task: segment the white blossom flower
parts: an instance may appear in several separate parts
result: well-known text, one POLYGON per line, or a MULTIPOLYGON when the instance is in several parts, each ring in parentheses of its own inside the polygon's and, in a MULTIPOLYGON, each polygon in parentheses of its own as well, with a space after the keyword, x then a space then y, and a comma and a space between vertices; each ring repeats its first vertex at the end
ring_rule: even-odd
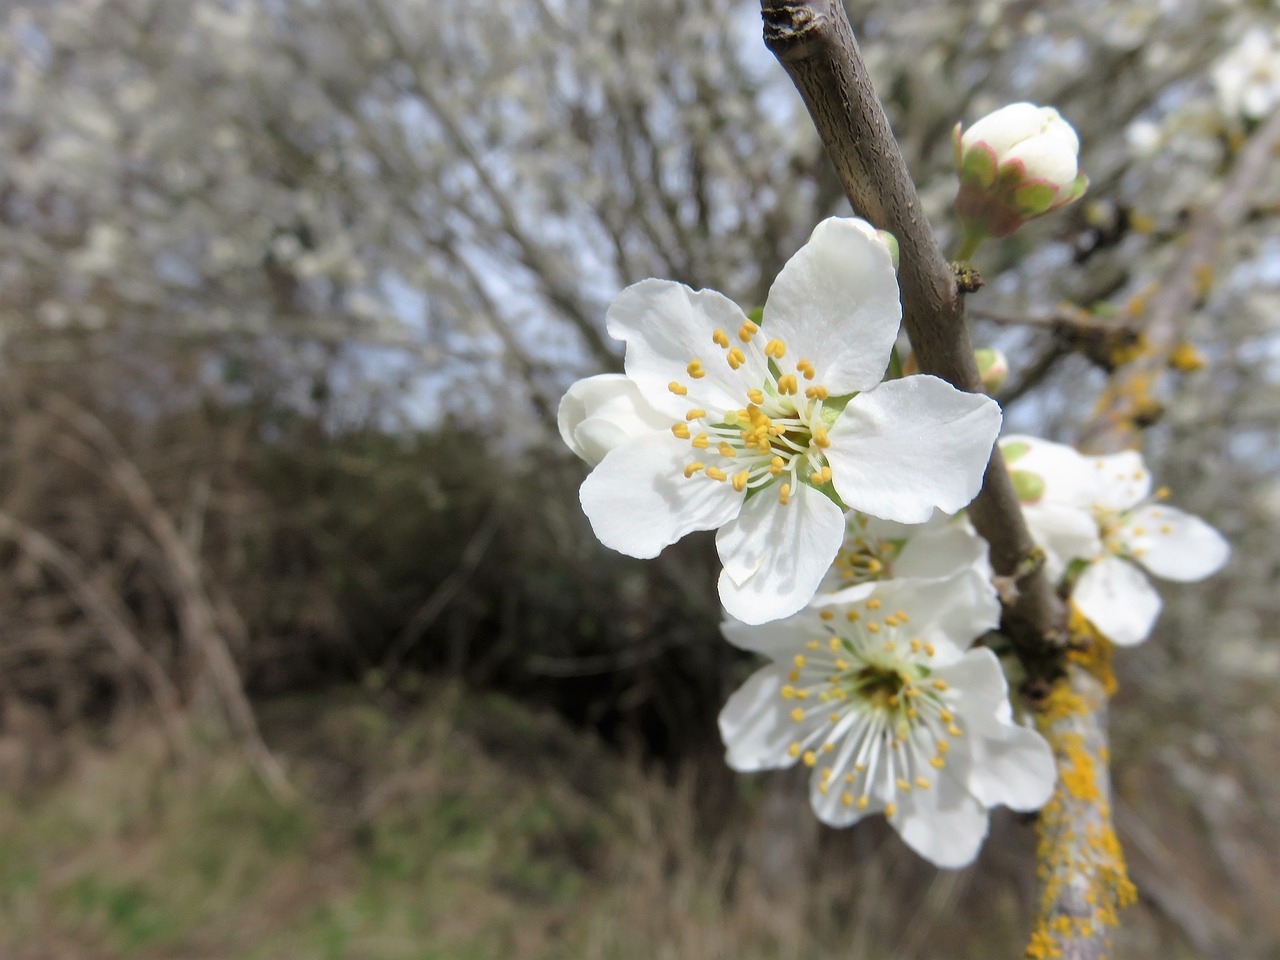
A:
POLYGON ((909 581, 883 582, 870 596, 838 594, 823 597, 791 619, 759 627, 727 622, 723 633, 736 646, 768 656, 774 662, 755 673, 728 701, 718 720, 731 768, 745 772, 803 764, 811 768, 810 797, 815 814, 826 824, 841 828, 880 811, 914 851, 942 867, 961 867, 974 859, 988 828, 988 808, 1001 803, 1019 810, 1034 810, 1049 800, 1056 777, 1051 749, 1039 734, 1014 722, 1005 679, 996 656, 987 648, 963 650, 977 634, 997 624, 999 603, 972 605, 964 576, 936 582, 925 592, 909 581))
POLYGON ((1023 102, 1010 104, 978 120, 966 130, 958 123, 954 131, 954 148, 962 185, 956 200, 956 210, 968 228, 993 237, 1007 236, 1029 219, 1048 213, 1078 198, 1087 187, 1087 179, 1078 169, 1079 140, 1073 127, 1054 109, 1023 102))
POLYGON ((831 218, 818 225, 808 243, 786 264, 772 286, 759 325, 718 292, 650 279, 624 289, 607 311, 608 332, 626 343, 625 377, 596 377, 573 385, 561 406, 560 428, 571 448, 597 465, 581 487, 580 500, 597 536, 605 545, 635 557, 650 558, 691 531, 718 528, 717 546, 723 565, 720 598, 732 616, 756 624, 794 613, 810 599, 842 544, 846 509, 907 523, 926 521, 935 508, 956 513, 977 493, 1001 415, 991 399, 965 393, 934 377, 913 376, 880 384, 902 316, 890 252, 863 220, 831 218), (612 432, 605 424, 611 409, 622 411, 612 432))
POLYGON ((1033 534, 1049 555, 1051 575, 1077 559, 1087 564, 1072 587, 1071 601, 1098 630, 1118 645, 1134 645, 1148 638, 1162 607, 1161 597, 1141 570, 1178 583, 1202 580, 1217 571, 1227 560, 1231 549, 1221 534, 1201 519, 1163 504, 1168 490, 1151 491, 1152 478, 1137 451, 1088 458, 1066 446, 1030 437, 1012 436, 1000 441, 1023 500, 1032 492, 1038 501, 1023 506, 1033 534), (1031 484, 1017 482, 1018 472, 1041 483, 1038 490, 1031 484))
POLYGON ((950 516, 938 510, 924 524, 904 524, 868 516, 854 511, 847 516, 845 540, 819 588, 819 593, 832 593, 861 585, 868 596, 876 583, 895 579, 935 580, 970 573, 993 594, 987 542, 978 535, 965 515, 950 516))
POLYGON ((1254 120, 1261 120, 1280 104, 1280 28, 1270 32, 1260 27, 1254 27, 1246 33, 1239 43, 1228 52, 1212 71, 1212 79, 1223 111, 1230 117, 1243 117, 1254 120))

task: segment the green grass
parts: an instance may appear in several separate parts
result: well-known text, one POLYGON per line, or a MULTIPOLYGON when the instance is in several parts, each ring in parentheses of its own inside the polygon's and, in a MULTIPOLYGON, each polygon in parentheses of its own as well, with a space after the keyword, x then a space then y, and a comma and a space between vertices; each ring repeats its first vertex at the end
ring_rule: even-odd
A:
POLYGON ((1026 928, 1027 858, 1009 867, 1009 848, 1030 850, 1030 831, 1018 827, 991 865, 960 876, 938 874, 909 855, 883 828, 838 835, 815 827, 800 794, 778 794, 779 778, 729 778, 716 762, 669 783, 616 756, 588 735, 500 698, 427 683, 420 707, 383 710, 357 690, 288 699, 262 709, 263 730, 300 791, 298 800, 281 804, 260 785, 234 750, 207 744, 185 763, 172 761, 156 731, 134 730, 109 749, 86 742, 74 747, 72 769, 54 784, 0 787, 0 956, 8 960, 116 960, 731 960, 818 960, 830 957, 1014 957, 1026 928))

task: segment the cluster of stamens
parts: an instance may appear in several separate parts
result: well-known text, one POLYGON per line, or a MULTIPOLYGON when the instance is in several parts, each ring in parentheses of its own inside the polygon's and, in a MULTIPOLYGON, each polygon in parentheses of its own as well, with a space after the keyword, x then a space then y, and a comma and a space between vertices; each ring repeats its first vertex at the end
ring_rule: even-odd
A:
POLYGON ((864 515, 851 515, 850 524, 851 536, 847 537, 833 564, 833 568, 841 580, 843 586, 852 586, 887 579, 892 576, 891 564, 900 546, 890 540, 881 540, 865 532, 868 522, 864 515))
MULTIPOLYGON (((789 719, 809 732, 789 744, 789 755, 819 770, 818 790, 824 795, 838 789, 841 805, 866 810, 878 783, 890 797, 931 788, 937 773, 945 767, 952 740, 964 735, 949 705, 948 684, 932 676, 931 661, 937 652, 931 643, 909 636, 908 617, 902 610, 879 617, 881 601, 873 596, 862 604, 821 613, 827 636, 807 642, 805 653, 796 655, 779 696, 794 704, 789 719)), ((886 816, 895 816, 897 805, 892 798, 885 805, 886 816)))
MULTIPOLYGON (((1116 556, 1139 559, 1147 552, 1144 548, 1131 546, 1127 541, 1128 536, 1143 537, 1150 532, 1145 527, 1129 525, 1130 518, 1138 508, 1147 505, 1145 501, 1132 508, 1118 511, 1095 507, 1094 513, 1102 541, 1109 552, 1116 556)), ((1117 485, 1132 480, 1138 484, 1146 480, 1146 474, 1141 471, 1136 471, 1131 474, 1120 473, 1116 478, 1117 485)), ((1162 487, 1155 491, 1153 500, 1164 501, 1171 495, 1168 487, 1162 487)), ((1161 523, 1157 530, 1165 536, 1174 532, 1170 523, 1161 523)), ((1161 513, 1158 509, 1150 512, 1152 519, 1160 519, 1161 513)), ((1106 465, 1100 461, 1096 465, 1100 471, 1106 465)))
MULTIPOLYGON (((821 413, 830 393, 823 385, 807 384, 801 397, 801 382, 814 380, 817 372, 811 360, 801 358, 793 364, 795 372, 784 372, 783 362, 788 350, 782 339, 773 338, 764 345, 766 380, 745 390, 745 406, 716 412, 693 406, 671 429, 674 436, 691 444, 695 456, 684 467, 685 478, 703 477, 731 484, 738 493, 780 482, 779 503, 787 504, 801 481, 820 487, 832 482, 832 472, 824 452, 831 445, 821 413)), ((737 332, 736 345, 722 328, 714 331, 711 338, 731 370, 738 371, 747 362, 747 350, 760 350, 755 338, 761 328, 747 319, 737 332)), ((694 382, 707 376, 702 359, 690 360, 685 371, 694 382)), ((667 387, 675 396, 688 396, 688 385, 674 380, 667 387)))

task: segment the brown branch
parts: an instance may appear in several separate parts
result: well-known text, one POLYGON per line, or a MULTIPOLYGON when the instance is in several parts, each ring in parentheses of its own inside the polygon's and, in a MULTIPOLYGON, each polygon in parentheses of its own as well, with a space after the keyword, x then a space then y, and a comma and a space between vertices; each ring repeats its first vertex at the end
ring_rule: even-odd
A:
MULTIPOLYGON (((1041 713, 1041 725, 1055 751, 1061 777, 1043 817, 1039 861, 1042 889, 1041 912, 1030 952, 1092 960, 1102 957, 1116 913, 1133 895, 1110 821, 1110 786, 1107 772, 1106 681, 1079 663, 1071 663, 1064 678, 1065 610, 1047 577, 1028 563, 1035 549, 998 448, 988 464, 983 490, 969 508, 974 525, 990 544, 992 564, 1000 576, 1016 578, 1020 588, 1002 623, 1035 683, 1056 679, 1041 713), (1095 855, 1091 841, 1107 845, 1095 855)), ((961 389, 979 392, 980 383, 955 278, 932 233, 906 165, 863 62, 842 4, 835 0, 762 0, 765 42, 798 87, 856 212, 898 238, 904 322, 922 371, 942 377, 961 389)))
POLYGON ((263 740, 226 639, 220 627, 216 607, 206 589, 198 558, 193 555, 174 521, 157 500, 146 479, 102 421, 66 397, 54 396, 48 402, 48 409, 72 428, 79 438, 68 437, 65 447, 90 470, 98 467, 97 460, 106 466, 106 475, 137 514, 160 551, 173 587, 179 622, 187 645, 203 659, 221 698, 230 726, 257 775, 278 800, 291 799, 295 793, 280 763, 263 740))
MULTIPOLYGON (((876 226, 893 234, 901 247, 899 276, 906 328, 921 371, 941 377, 964 391, 983 392, 965 320, 963 297, 958 293, 953 270, 937 243, 895 137, 872 84, 842 4, 835 0, 761 0, 765 43, 790 76, 802 96, 855 211, 876 226)), ((1061 642, 1065 639, 1063 608, 1048 579, 1029 562, 1035 548, 998 448, 987 467, 983 488, 968 510, 976 529, 990 543, 992 564, 999 576, 1016 578, 1019 590, 1005 617, 1005 628, 1033 677, 1048 677, 1060 671, 1061 642)))
POLYGON ((1099 451, 1112 451, 1141 445, 1141 430, 1158 418, 1161 406, 1153 390, 1167 368, 1174 350, 1184 339, 1196 304, 1202 297, 1224 235, 1249 215, 1252 195, 1267 172, 1280 141, 1280 107, 1256 129, 1237 156, 1236 163, 1217 201, 1201 209, 1190 227, 1187 247, 1151 297, 1142 331, 1144 346, 1142 354, 1122 367, 1112 381, 1098 413, 1082 434, 1080 446, 1099 451))
POLYGON ((191 749, 186 729, 181 721, 182 707, 179 692, 161 665, 148 651, 130 624, 131 618, 115 594, 100 587, 99 583, 72 553, 46 535, 6 512, 0 510, 0 538, 10 539, 33 560, 48 570, 72 598, 85 616, 91 621, 124 664, 137 670, 146 685, 159 712, 171 745, 181 754, 191 749))

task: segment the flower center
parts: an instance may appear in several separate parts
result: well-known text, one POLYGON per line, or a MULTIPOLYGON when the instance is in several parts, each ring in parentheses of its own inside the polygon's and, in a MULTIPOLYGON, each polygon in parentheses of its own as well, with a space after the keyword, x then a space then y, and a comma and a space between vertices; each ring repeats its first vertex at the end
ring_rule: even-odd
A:
POLYGON ((904 542, 879 538, 865 531, 869 520, 859 513, 849 521, 850 533, 835 560, 833 566, 844 586, 852 586, 891 578, 893 561, 904 542))
POLYGON ((902 611, 879 617, 881 601, 874 597, 846 609, 842 623, 833 609, 821 612, 827 635, 807 642, 806 653, 796 655, 779 696, 795 704, 788 716, 809 731, 789 745, 790 755, 815 768, 822 761, 818 789, 823 794, 839 788, 841 804, 866 810, 875 791, 886 800, 885 814, 894 816, 896 795, 931 787, 937 771, 943 769, 951 739, 964 735, 951 709, 951 694, 945 681, 931 677, 934 645, 909 635, 907 614, 902 611))
MULTIPOLYGON (((683 470, 686 479, 703 478, 730 483, 736 491, 745 493, 779 483, 778 501, 785 506, 801 482, 820 488, 832 483, 832 473, 825 451, 830 445, 827 430, 841 409, 828 403, 829 391, 819 384, 806 385, 801 392, 801 382, 815 380, 816 370, 810 359, 787 360, 787 346, 781 339, 769 339, 762 349, 756 339, 760 326, 747 319, 737 333, 738 345, 732 345, 727 332, 717 328, 711 337, 714 345, 724 351, 723 358, 732 372, 746 368, 765 371, 762 381, 742 373, 742 406, 723 410, 693 405, 671 429, 676 438, 690 441, 694 454, 683 470), (757 363, 748 364, 746 351, 750 351, 757 363)), ((690 378, 696 382, 707 375, 701 359, 695 358, 685 367, 690 378)), ((667 387, 676 396, 688 396, 690 386, 674 380, 667 387)))

